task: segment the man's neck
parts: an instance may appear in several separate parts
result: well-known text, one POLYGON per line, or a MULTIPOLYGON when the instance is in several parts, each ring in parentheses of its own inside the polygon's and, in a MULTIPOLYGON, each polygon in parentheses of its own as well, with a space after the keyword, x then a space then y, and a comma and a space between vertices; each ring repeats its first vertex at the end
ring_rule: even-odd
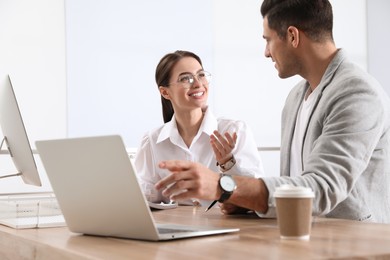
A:
POLYGON ((326 70, 336 54, 338 50, 332 41, 327 43, 311 44, 308 51, 305 56, 306 56, 305 62, 306 70, 300 75, 308 81, 310 86, 311 92, 319 85, 326 70))

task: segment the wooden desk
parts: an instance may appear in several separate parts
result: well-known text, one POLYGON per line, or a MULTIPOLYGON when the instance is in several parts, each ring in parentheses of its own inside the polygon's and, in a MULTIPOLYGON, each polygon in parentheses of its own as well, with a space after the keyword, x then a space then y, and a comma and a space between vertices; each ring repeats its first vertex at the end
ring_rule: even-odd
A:
POLYGON ((16 230, 0 225, 0 259, 206 259, 282 259, 355 258, 390 258, 390 225, 358 222, 345 220, 327 219, 318 218, 314 219, 311 237, 310 241, 280 241, 276 220, 260 219, 254 215, 223 216, 216 207, 205 214, 204 208, 187 206, 172 210, 158 211, 153 212, 156 219, 161 222, 169 222, 198 225, 211 225, 223 227, 238 227, 242 230, 237 233, 164 242, 150 242, 122 239, 78 235, 70 232, 67 228, 51 228, 16 230))

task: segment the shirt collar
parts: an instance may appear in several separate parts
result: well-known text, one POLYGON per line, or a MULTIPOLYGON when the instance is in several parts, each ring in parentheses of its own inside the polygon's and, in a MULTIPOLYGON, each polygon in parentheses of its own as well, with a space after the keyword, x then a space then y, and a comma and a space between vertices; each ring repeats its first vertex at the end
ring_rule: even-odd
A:
MULTIPOLYGON (((160 133, 157 140, 157 144, 169 138, 171 138, 172 141, 177 140, 181 137, 178 131, 177 123, 176 122, 175 115, 173 115, 172 120, 164 124, 160 133)), ((204 113, 204 117, 202 123, 198 132, 197 136, 199 136, 202 132, 210 136, 213 132, 213 131, 218 129, 218 124, 217 120, 208 107, 203 108, 204 113)))
POLYGON ((200 130, 210 136, 211 135, 213 134, 213 131, 218 129, 218 122, 214 115, 212 114, 211 110, 206 107, 204 111, 205 111, 205 113, 202 124, 201 124, 199 132, 200 130))

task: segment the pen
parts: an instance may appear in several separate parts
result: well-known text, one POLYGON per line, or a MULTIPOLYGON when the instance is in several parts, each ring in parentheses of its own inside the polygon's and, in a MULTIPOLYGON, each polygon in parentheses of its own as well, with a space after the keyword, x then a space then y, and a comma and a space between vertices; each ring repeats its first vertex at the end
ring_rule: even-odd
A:
POLYGON ((214 200, 207 208, 205 211, 206 212, 212 208, 216 203, 217 201, 218 203, 218 200, 214 200))

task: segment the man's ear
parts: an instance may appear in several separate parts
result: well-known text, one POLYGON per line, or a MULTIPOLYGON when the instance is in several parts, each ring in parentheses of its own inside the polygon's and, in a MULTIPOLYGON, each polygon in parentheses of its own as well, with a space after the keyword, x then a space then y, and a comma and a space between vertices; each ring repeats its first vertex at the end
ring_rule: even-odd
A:
POLYGON ((295 49, 299 44, 300 38, 300 34, 299 30, 295 27, 293 26, 289 26, 287 32, 287 38, 288 40, 295 49))
POLYGON ((170 100, 169 91, 168 93, 168 88, 163 86, 160 86, 159 89, 161 96, 168 100, 170 100))

